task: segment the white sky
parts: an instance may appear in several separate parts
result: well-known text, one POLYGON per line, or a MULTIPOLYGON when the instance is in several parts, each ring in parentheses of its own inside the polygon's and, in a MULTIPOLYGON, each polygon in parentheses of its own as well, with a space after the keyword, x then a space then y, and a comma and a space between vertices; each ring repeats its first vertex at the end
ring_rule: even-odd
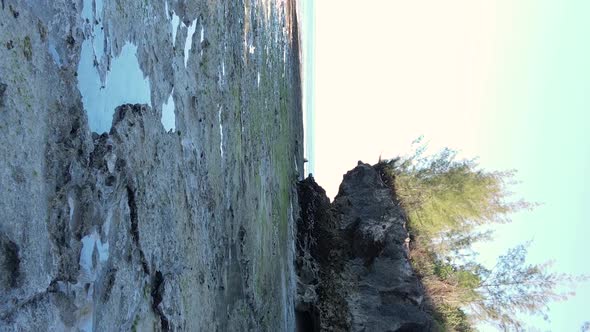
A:
POLYGON ((343 173, 355 166, 358 160, 375 163, 381 153, 386 159, 405 153, 414 139, 423 134, 436 147, 448 146, 457 148, 469 155, 476 155, 479 150, 481 127, 480 109, 486 106, 483 100, 490 81, 496 31, 496 8, 488 1, 461 0, 457 1, 368 1, 360 5, 355 1, 316 1, 316 90, 315 117, 317 129, 315 143, 316 177, 331 197, 335 195, 343 173))

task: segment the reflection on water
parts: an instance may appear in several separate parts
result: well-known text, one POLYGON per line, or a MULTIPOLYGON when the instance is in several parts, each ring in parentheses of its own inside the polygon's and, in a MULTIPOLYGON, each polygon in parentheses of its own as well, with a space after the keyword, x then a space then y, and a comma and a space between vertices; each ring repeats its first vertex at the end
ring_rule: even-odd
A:
POLYGON ((150 87, 148 79, 144 77, 136 57, 137 47, 129 42, 124 45, 120 55, 112 59, 110 71, 106 75, 103 86, 94 61, 90 41, 86 40, 82 46, 81 58, 78 69, 78 87, 81 94, 84 107, 87 113, 90 129, 98 133, 108 132, 111 126, 114 111, 117 106, 127 103, 140 103, 150 105, 150 87))
POLYGON ((196 30, 196 19, 190 23, 190 25, 186 28, 188 28, 187 35, 185 42, 184 51, 184 62, 186 68, 188 60, 190 54, 189 53, 192 47, 192 42, 193 36, 196 30))
POLYGON ((169 97, 162 107, 162 114, 161 121, 166 131, 175 130, 175 105, 173 97, 174 89, 173 89, 169 96, 169 97))
POLYGON ((102 0, 95 0, 95 9, 91 0, 84 0, 82 16, 87 22, 85 29, 86 37, 82 45, 80 60, 78 67, 78 87, 82 97, 84 108, 87 113, 90 129, 98 133, 106 132, 110 129, 115 108, 121 104, 130 103, 141 103, 150 105, 150 87, 148 79, 144 77, 139 65, 137 57, 137 47, 129 42, 125 43, 120 54, 112 59, 108 72, 104 66, 108 55, 104 45, 108 45, 108 40, 105 38, 102 19, 102 0))

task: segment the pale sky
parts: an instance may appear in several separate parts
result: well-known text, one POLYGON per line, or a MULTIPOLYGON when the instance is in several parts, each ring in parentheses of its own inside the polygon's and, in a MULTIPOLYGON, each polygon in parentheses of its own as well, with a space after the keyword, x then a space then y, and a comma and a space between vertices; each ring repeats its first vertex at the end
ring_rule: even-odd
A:
POLYGON ((493 75, 494 47, 498 33, 497 10, 491 1, 460 0, 455 1, 372 1, 360 3, 351 1, 317 1, 316 6, 316 114, 316 177, 320 178, 330 196, 334 195, 345 171, 354 166, 357 160, 374 163, 381 153, 384 157, 392 157, 407 150, 412 140, 424 133, 434 145, 460 147, 466 154, 475 154, 481 149, 482 113, 473 111, 485 108, 484 97, 488 93, 493 75))
MULTIPOLYGON (((343 174, 355 166, 358 160, 375 164, 380 154, 385 158, 407 153, 413 140, 422 134, 434 149, 447 146, 459 150, 467 157, 480 157, 481 165, 490 170, 517 168, 521 184, 513 188, 518 196, 545 204, 533 212, 522 212, 513 217, 514 223, 498 228, 497 241, 478 247, 484 260, 489 260, 518 243, 534 239, 529 253, 531 263, 554 258, 556 270, 561 272, 590 274, 586 256, 590 249, 587 239, 590 234, 588 203, 590 199, 590 185, 587 174, 590 170, 590 57, 590 1, 584 0, 415 0, 350 1, 320 0, 315 3, 315 67, 314 146, 315 178, 331 197, 335 196, 343 174)), ((590 320, 590 287, 586 284, 577 288, 578 296, 567 302, 553 305, 550 314, 551 324, 533 319, 530 323, 543 331, 578 331, 583 322, 590 320)))

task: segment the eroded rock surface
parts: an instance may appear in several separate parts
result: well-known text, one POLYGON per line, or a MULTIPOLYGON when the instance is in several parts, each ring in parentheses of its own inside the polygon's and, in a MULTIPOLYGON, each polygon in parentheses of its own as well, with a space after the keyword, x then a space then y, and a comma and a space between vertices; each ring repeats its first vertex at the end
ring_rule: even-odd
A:
POLYGON ((302 331, 428 331, 433 330, 432 317, 427 314, 424 307, 424 291, 409 263, 407 248, 408 238, 403 211, 395 202, 394 192, 382 180, 377 169, 370 165, 359 162, 358 166, 346 174, 334 202, 330 203, 323 189, 310 177, 299 183, 298 190, 302 213, 298 221, 297 250, 297 268, 299 277, 297 306, 298 328, 302 331))
MULTIPOLYGON (((293 1, 201 1, 89 0, 21 1, 3 0, 0 10, 0 314, 0 330, 29 331, 267 331, 294 330, 294 220, 298 206, 294 184, 303 168, 297 21, 293 1), (92 132, 94 118, 81 87, 88 78, 80 68, 90 62, 99 97, 113 83, 116 58, 128 47, 137 51, 133 57, 149 84, 147 104, 123 103, 115 109, 105 109, 109 125, 106 131, 92 132), (162 123, 163 104, 173 99, 173 130, 166 130, 162 123)), ((125 89, 144 82, 129 82, 117 85, 125 89)))

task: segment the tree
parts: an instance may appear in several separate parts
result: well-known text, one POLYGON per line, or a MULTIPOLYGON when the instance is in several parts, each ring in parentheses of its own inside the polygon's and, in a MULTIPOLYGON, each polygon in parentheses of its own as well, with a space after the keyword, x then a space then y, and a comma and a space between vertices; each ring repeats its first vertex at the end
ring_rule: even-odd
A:
POLYGON ((569 295, 557 291, 559 285, 576 280, 570 276, 550 272, 550 263, 535 265, 526 264, 527 243, 508 250, 506 254, 500 257, 495 267, 489 270, 476 261, 476 255, 471 247, 474 242, 493 239, 491 231, 481 231, 481 225, 510 222, 510 214, 521 209, 531 208, 536 205, 522 200, 514 200, 508 188, 513 182, 514 171, 490 172, 480 168, 476 159, 458 160, 456 151, 445 149, 433 155, 425 156, 426 146, 421 144, 410 157, 382 161, 376 166, 385 182, 391 185, 398 201, 407 215, 407 226, 411 236, 410 254, 412 264, 427 290, 430 301, 435 310, 435 314, 447 330, 469 331, 472 321, 487 321, 501 328, 520 330, 522 326, 517 314, 545 314, 549 302, 564 299, 569 295))
POLYGON ((422 232, 431 237, 442 232, 451 232, 459 230, 462 234, 466 234, 474 230, 476 226, 488 223, 509 222, 508 214, 524 208, 529 208, 533 205, 524 201, 509 201, 510 193, 507 189, 515 172, 511 171, 497 172, 487 172, 480 169, 476 159, 466 160, 457 160, 457 151, 446 148, 432 156, 424 156, 425 146, 417 149, 414 155, 403 159, 399 158, 390 162, 390 168, 393 173, 396 194, 406 210, 415 229, 422 232))
POLYGON ((484 320, 494 324, 503 329, 522 329, 522 325, 514 313, 524 313, 534 315, 543 315, 547 319, 548 304, 552 301, 558 301, 566 299, 572 293, 559 292, 557 286, 575 282, 579 279, 565 274, 550 272, 551 262, 536 265, 526 264, 526 256, 529 243, 525 243, 511 249, 504 255, 500 256, 495 267, 490 270, 483 269, 479 271, 481 280, 474 290, 482 296, 471 304, 472 313, 480 320, 484 320))

